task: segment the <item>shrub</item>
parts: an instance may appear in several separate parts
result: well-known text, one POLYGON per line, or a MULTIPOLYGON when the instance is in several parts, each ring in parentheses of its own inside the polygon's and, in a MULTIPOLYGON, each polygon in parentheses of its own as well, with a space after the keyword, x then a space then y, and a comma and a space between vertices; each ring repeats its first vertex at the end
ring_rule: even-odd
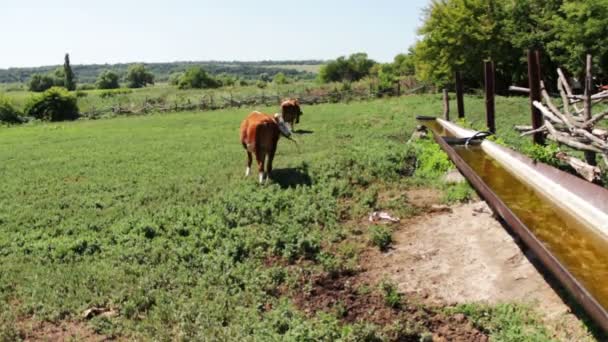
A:
POLYGON ((54 86, 54 80, 52 76, 47 75, 33 74, 28 84, 28 88, 30 91, 37 92, 41 92, 46 90, 54 86))
POLYGON ((25 109, 26 114, 40 120, 55 121, 74 120, 78 118, 78 109, 76 97, 63 88, 56 87, 52 87, 41 94, 32 96, 26 104, 25 109))
POLYGON ((4 96, 0 95, 0 122, 11 123, 22 123, 22 118, 20 114, 14 107, 10 99, 4 96))
POLYGON ((263 89, 267 87, 267 82, 266 82, 262 80, 258 80, 256 83, 256 86, 261 89, 263 89))
POLYGON ((216 88, 220 86, 220 82, 214 78, 209 75, 205 70, 200 67, 192 67, 185 72, 179 79, 178 88, 181 89, 189 89, 194 88, 198 89, 211 88, 216 88))
POLYGON ((108 98, 113 97, 117 95, 122 95, 132 93, 132 89, 120 88, 118 89, 112 89, 106 90, 100 93, 99 96, 102 98, 108 98))
POLYGON ((146 70, 144 64, 134 64, 129 67, 126 75, 127 85, 130 88, 140 88, 145 86, 149 84, 154 84, 154 75, 146 70))
POLYGON ((276 74, 273 79, 273 83, 280 85, 283 85, 289 83, 287 78, 284 73, 280 72, 276 74))
POLYGON ((78 90, 94 90, 96 85, 88 83, 83 83, 85 84, 79 84, 77 87, 78 90))
POLYGON ((401 299, 402 301, 401 295, 397 290, 397 286, 393 283, 387 280, 383 280, 380 285, 381 290, 386 304, 387 305, 393 308, 399 308, 401 304, 401 299))
POLYGON ((175 72, 170 75, 168 80, 169 82, 169 84, 176 86, 178 85, 180 80, 184 74, 183 72, 175 72))
POLYGON ((119 76, 115 73, 109 70, 107 70, 101 73, 100 73, 97 79, 96 83, 96 87, 99 89, 116 89, 120 87, 119 82, 119 76))
POLYGON ((377 247, 382 251, 386 251, 392 242, 392 236, 390 228, 383 226, 372 226, 370 229, 371 234, 370 238, 370 242, 377 247))

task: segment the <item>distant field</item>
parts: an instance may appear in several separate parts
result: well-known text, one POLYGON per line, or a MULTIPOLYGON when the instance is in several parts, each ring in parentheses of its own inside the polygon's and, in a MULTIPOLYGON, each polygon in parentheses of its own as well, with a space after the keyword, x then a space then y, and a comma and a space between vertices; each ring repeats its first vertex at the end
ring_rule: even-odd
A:
POLYGON ((269 65, 265 67, 272 68, 276 68, 293 69, 293 70, 309 72, 317 74, 322 64, 314 65, 307 65, 289 64, 286 64, 282 65, 269 65))

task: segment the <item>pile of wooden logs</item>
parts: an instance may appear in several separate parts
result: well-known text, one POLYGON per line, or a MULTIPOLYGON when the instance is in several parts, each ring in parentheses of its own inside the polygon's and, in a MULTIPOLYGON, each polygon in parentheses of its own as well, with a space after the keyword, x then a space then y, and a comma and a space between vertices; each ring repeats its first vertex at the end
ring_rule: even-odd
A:
POLYGON ((592 107, 608 100, 608 91, 605 90, 592 95, 591 55, 587 55, 587 59, 584 95, 575 95, 562 70, 558 69, 558 80, 557 85, 561 98, 561 105, 556 105, 541 80, 542 102, 534 101, 532 105, 542 112, 544 122, 541 127, 534 129, 529 126, 515 126, 517 130, 524 132, 522 136, 528 135, 540 132, 544 133, 548 139, 552 140, 576 150, 584 152, 585 156, 585 161, 574 157, 563 151, 556 154, 557 158, 572 166, 581 176, 589 181, 599 181, 602 172, 596 163, 596 154, 600 155, 608 168, 608 131, 595 127, 600 121, 608 117, 608 110, 593 115, 592 107))

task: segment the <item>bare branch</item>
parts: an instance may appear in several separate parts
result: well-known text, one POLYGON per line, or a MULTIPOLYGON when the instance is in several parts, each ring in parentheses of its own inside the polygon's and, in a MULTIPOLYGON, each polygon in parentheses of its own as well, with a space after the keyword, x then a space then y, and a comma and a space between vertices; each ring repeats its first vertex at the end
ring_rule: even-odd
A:
POLYGON ((551 110, 550 110, 541 103, 537 101, 533 102, 534 107, 535 107, 541 111, 541 112, 546 118, 555 123, 559 123, 564 124, 564 122, 558 117, 553 114, 551 110))
POLYGON ((562 133, 557 131, 553 125, 549 121, 545 121, 545 124, 548 130, 550 135, 558 142, 579 150, 593 152, 597 152, 601 153, 602 151, 598 148, 594 146, 582 143, 574 139, 567 134, 562 133))
POLYGON ((559 152, 555 155, 558 159, 567 163, 575 169, 578 174, 588 181, 591 182, 599 180, 601 175, 601 171, 599 167, 590 165, 579 159, 574 157, 570 156, 564 152, 559 152))
POLYGON ((520 137, 528 136, 534 134, 541 132, 547 132, 548 130, 546 126, 544 125, 538 128, 539 129, 531 130, 527 131, 520 134, 520 137))

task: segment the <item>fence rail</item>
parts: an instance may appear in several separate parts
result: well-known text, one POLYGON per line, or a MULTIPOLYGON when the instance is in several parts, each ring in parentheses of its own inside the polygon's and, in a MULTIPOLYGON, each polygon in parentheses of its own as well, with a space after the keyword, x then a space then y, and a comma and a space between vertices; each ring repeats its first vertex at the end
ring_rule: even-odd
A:
POLYGON ((127 104, 118 103, 114 105, 102 108, 94 108, 81 113, 83 117, 96 118, 106 115, 135 115, 153 112, 205 111, 232 108, 279 105, 284 98, 298 98, 300 103, 306 105, 313 105, 325 103, 335 103, 365 100, 382 97, 389 97, 405 95, 423 92, 429 87, 423 85, 403 91, 400 87, 377 90, 372 89, 328 90, 314 90, 304 93, 266 94, 265 93, 248 96, 216 96, 209 94, 200 97, 198 101, 187 100, 183 101, 167 101, 161 98, 146 98, 142 103, 131 102, 127 104))

